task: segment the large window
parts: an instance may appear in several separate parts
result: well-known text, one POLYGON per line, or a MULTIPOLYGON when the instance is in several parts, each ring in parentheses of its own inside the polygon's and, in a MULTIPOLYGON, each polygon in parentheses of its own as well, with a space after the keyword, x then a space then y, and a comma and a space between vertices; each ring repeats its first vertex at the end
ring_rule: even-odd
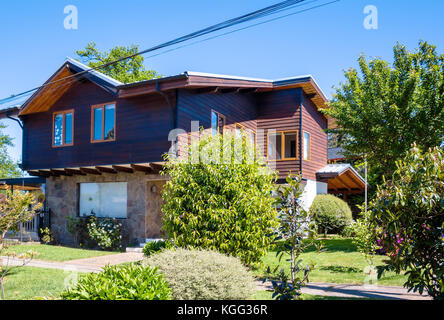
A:
POLYGON ((105 104, 101 105, 97 105, 92 107, 92 126, 91 130, 92 142, 102 142, 115 141, 116 129, 115 131, 116 121, 115 111, 116 109, 115 104, 105 104))
POLYGON ((310 140, 310 135, 309 133, 304 131, 303 149, 303 159, 306 160, 310 160, 310 140))
POLYGON ((293 160, 297 158, 297 131, 280 131, 282 132, 269 133, 267 138, 268 142, 268 160, 293 160))
POLYGON ((221 114, 214 111, 212 111, 211 114, 211 122, 212 134, 215 135, 218 133, 223 134, 223 130, 225 125, 225 116, 221 114))
POLYGON ((53 114, 53 139, 52 143, 53 147, 57 147, 72 146, 73 144, 73 138, 74 116, 74 110, 68 110, 67 111, 57 112, 53 114))
POLYGON ((127 216, 127 182, 110 183, 80 183, 79 212, 79 216, 89 216, 93 214, 97 217, 126 218, 127 216))

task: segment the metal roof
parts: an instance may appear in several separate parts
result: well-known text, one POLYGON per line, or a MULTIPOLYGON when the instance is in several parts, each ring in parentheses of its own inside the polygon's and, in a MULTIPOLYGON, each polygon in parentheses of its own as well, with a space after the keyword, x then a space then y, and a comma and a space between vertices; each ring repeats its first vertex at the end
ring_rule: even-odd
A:
POLYGON ((338 164, 329 164, 315 173, 320 174, 335 174, 339 175, 349 169, 364 183, 366 184, 366 182, 364 178, 355 170, 351 164, 347 163, 342 163, 338 164))
POLYGON ((328 148, 328 151, 327 156, 328 160, 340 159, 344 159, 345 158, 343 154, 344 150, 340 147, 335 147, 337 148, 328 148))

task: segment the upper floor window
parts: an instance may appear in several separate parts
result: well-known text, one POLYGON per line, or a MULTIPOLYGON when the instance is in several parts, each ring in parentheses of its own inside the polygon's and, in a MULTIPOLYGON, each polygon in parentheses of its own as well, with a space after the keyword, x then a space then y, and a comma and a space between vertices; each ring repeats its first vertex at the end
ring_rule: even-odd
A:
POLYGON ((269 133, 267 138, 268 142, 268 150, 267 154, 269 160, 293 160, 297 158, 297 131, 280 131, 282 132, 269 133))
POLYGON ((92 107, 92 118, 91 125, 92 123, 91 132, 91 137, 92 142, 102 142, 115 141, 115 134, 116 119, 115 112, 116 108, 114 103, 106 104, 96 105, 92 107))
POLYGON ((310 133, 304 131, 303 149, 303 159, 306 160, 310 160, 310 133))
POLYGON ((223 130, 225 125, 225 116, 217 112, 213 111, 211 113, 211 121, 212 135, 216 135, 218 133, 223 134, 223 130))
POLYGON ((73 138, 74 116, 74 110, 68 110, 66 111, 57 112, 53 114, 53 139, 52 143, 53 147, 57 147, 72 146, 73 144, 73 138))

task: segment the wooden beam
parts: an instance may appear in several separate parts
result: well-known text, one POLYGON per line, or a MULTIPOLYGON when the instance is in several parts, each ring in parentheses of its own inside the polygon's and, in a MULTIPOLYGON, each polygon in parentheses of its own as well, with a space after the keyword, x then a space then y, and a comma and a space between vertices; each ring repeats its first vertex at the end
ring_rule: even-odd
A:
POLYGON ((47 178, 45 177, 50 177, 51 175, 51 173, 49 171, 47 172, 39 170, 31 170, 27 172, 30 174, 28 175, 34 176, 43 177, 47 178))
POLYGON ((138 165, 133 164, 131 166, 134 171, 139 171, 147 173, 152 173, 153 171, 149 164, 145 165, 136 164, 138 165))
POLYGON ((117 171, 129 173, 133 173, 135 171, 132 168, 123 166, 113 165, 112 168, 117 171))
POLYGON ((157 172, 161 171, 163 168, 163 164, 155 163, 151 163, 150 165, 153 170, 157 172))
POLYGON ((337 179, 341 184, 345 186, 345 188, 349 190, 353 188, 343 180, 345 179, 343 179, 339 176, 338 176, 334 179, 337 179))
POLYGON ((70 174, 73 175, 87 175, 79 169, 66 168, 65 171, 70 174))
POLYGON ((87 168, 83 167, 79 169, 86 174, 90 174, 101 175, 101 172, 99 170, 92 168, 87 168))
POLYGON ((51 169, 50 171, 52 175, 57 176, 63 175, 66 176, 71 176, 73 175, 68 173, 63 169, 51 169))
POLYGON ((106 173, 117 174, 117 172, 114 168, 110 167, 108 167, 96 166, 96 169, 102 173, 106 173))
POLYGON ((250 93, 257 92, 258 88, 238 88, 236 91, 239 93, 250 93))
POLYGON ((223 88, 225 89, 220 89, 219 92, 222 93, 230 93, 235 92, 239 89, 237 88, 223 88))
POLYGON ((213 93, 217 93, 219 88, 220 87, 207 87, 203 88, 195 89, 194 92, 196 94, 200 94, 213 93))

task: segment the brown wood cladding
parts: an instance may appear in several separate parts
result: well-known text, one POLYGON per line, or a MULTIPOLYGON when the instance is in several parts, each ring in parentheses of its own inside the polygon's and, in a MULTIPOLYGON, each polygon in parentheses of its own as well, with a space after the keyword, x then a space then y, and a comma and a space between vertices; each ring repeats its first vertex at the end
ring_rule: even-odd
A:
POLYGON ((303 160, 302 169, 304 178, 316 180, 316 171, 323 168, 327 163, 327 133, 323 130, 327 128, 327 120, 323 114, 319 112, 313 103, 304 95, 302 106, 302 130, 308 132, 310 135, 310 160, 303 160))
MULTIPOLYGON (((164 97, 155 93, 134 97, 118 98, 91 82, 77 82, 47 111, 21 117, 24 123, 23 140, 23 166, 25 170, 68 168, 131 163, 142 163, 162 161, 162 155, 168 151, 171 145, 167 138, 174 122, 172 109, 164 97), (117 140, 106 143, 91 143, 91 106, 116 101, 116 124, 117 140), (75 144, 68 148, 52 148, 52 113, 73 108, 75 126, 73 136, 75 144)), ((281 179, 290 173, 298 174, 300 170, 299 152, 300 148, 300 113, 302 108, 302 130, 309 132, 311 137, 311 161, 303 161, 303 178, 316 180, 316 171, 327 165, 327 134, 321 130, 327 128, 327 120, 316 108, 313 102, 304 96, 302 88, 293 89, 264 92, 217 92, 197 93, 196 90, 182 89, 168 91, 172 106, 176 106, 176 115, 177 127, 187 132, 191 131, 191 121, 199 121, 199 125, 207 129, 211 128, 211 109, 226 117, 225 130, 234 130, 237 123, 256 134, 256 142, 262 155, 267 156, 266 138, 268 130, 285 131, 296 131, 298 136, 297 159, 277 161, 275 167, 281 179)), ((188 135, 184 134, 184 140, 188 140, 188 135)))
MULTIPOLYGON (((25 170, 52 168, 60 168, 107 164, 136 163, 162 161, 162 155, 169 150, 168 134, 172 125, 172 113, 165 99, 159 95, 152 95, 129 99, 117 99, 112 95, 91 82, 77 82, 72 88, 47 111, 22 117, 24 122, 23 143, 23 166, 25 170), (116 129, 118 133, 116 141, 105 143, 91 143, 91 106, 116 100, 116 129), (52 112, 74 109, 75 113, 74 146, 67 148, 52 148, 52 112)), ((174 95, 170 95, 174 102, 174 95)))
MULTIPOLYGON (((265 157, 267 154, 267 141, 266 137, 268 130, 285 131, 295 131, 299 132, 299 121, 300 117, 299 112, 301 89, 291 89, 293 90, 277 91, 258 94, 258 111, 257 126, 258 130, 263 130, 263 135, 257 135, 257 143, 261 152, 265 157)), ((281 178, 291 173, 298 174, 300 171, 299 159, 294 160, 285 160, 273 162, 268 162, 270 166, 275 165, 275 168, 281 178)))

